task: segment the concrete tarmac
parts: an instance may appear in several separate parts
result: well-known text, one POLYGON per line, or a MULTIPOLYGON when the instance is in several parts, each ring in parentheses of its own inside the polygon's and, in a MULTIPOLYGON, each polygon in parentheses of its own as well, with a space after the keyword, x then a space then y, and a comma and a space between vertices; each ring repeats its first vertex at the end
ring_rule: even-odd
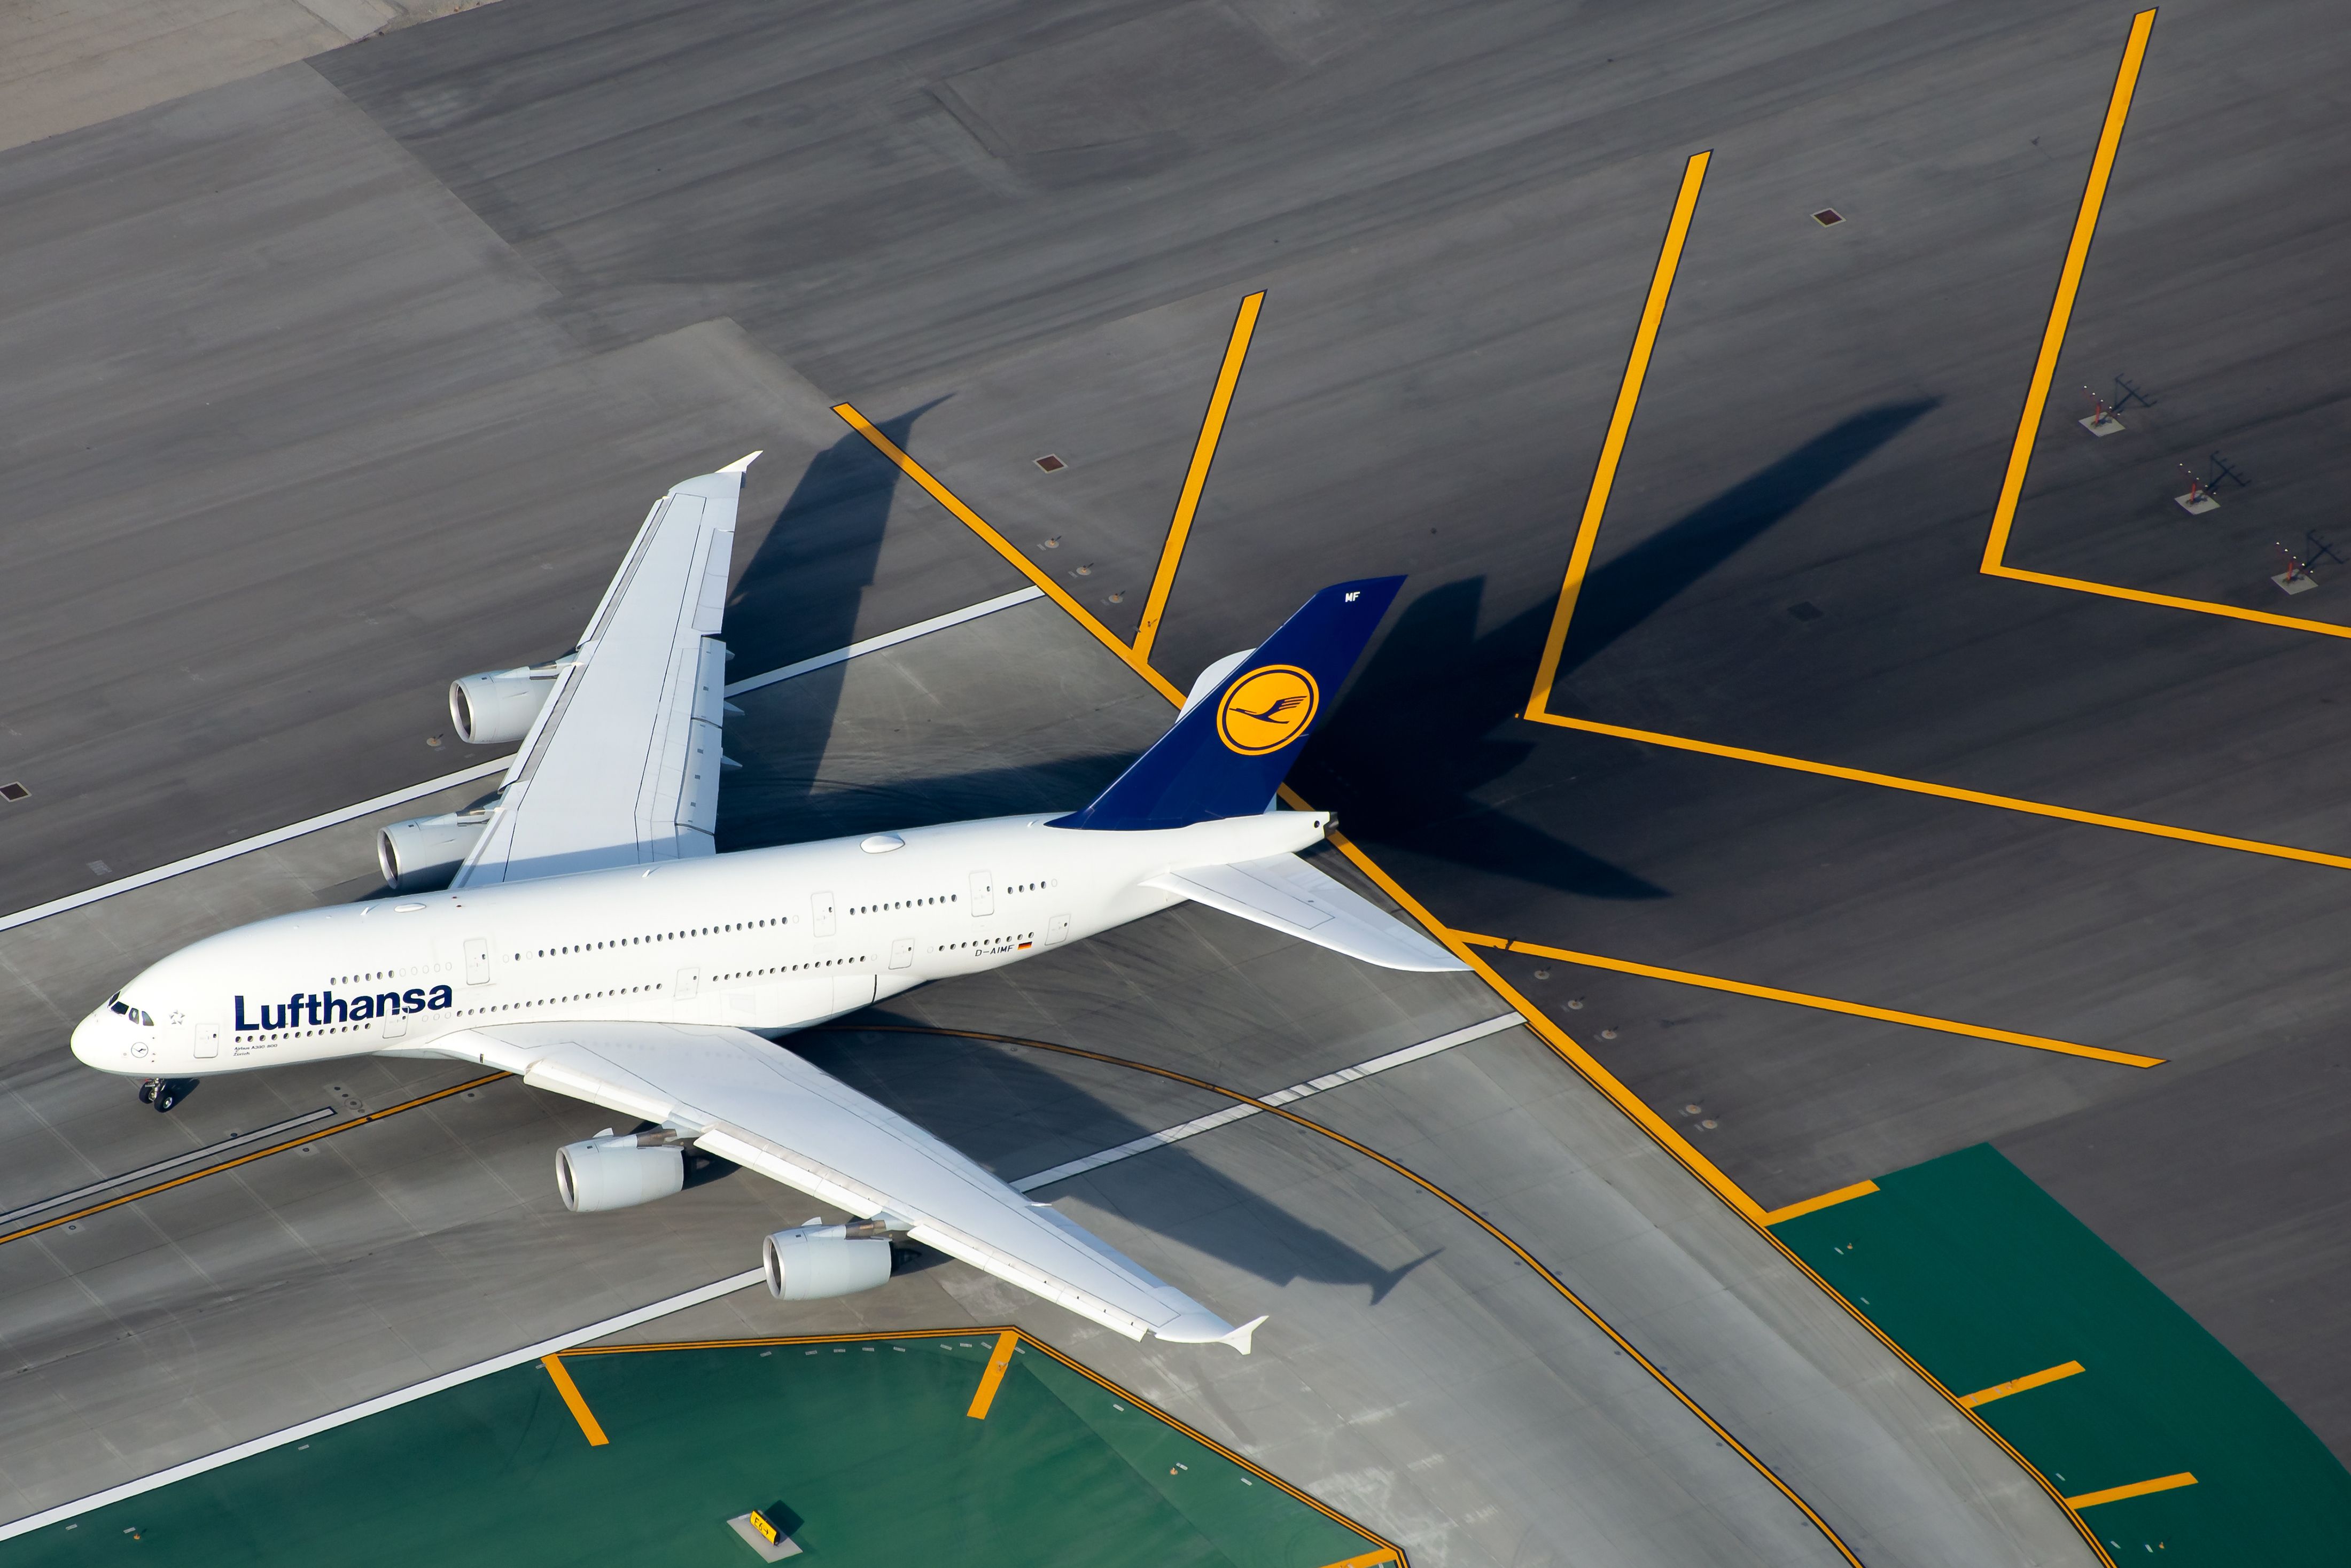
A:
MULTIPOLYGON (((1553 704, 1612 723, 2293 845, 2333 842, 2335 637, 1981 577, 1975 566, 2130 10, 1931 5, 1340 11, 1283 3, 990 5, 872 16, 812 8, 509 0, 0 154, 9 385, 6 768, 33 795, 0 810, 0 879, 15 907, 450 769, 440 692, 449 675, 560 651, 661 486, 757 445, 727 629, 740 674, 974 601, 1019 580, 824 412, 850 397, 1122 632, 1133 628, 1237 299, 1270 294, 1156 655, 1179 682, 1340 575, 1409 570, 1407 597, 1297 779, 1442 917, 1470 929, 2169 1057, 2147 1073, 1610 974, 1511 966, 1662 1114, 1702 1103, 1707 1152, 1767 1205, 1801 1198, 1990 1136, 2216 1333, 2342 1454, 2351 1452, 2340 1125, 2339 870, 2034 817, 1517 722, 1683 158, 1710 147, 1712 165, 1553 704)), ((2185 3, 2160 18, 2059 389, 2124 370, 2162 401, 2130 434, 2093 446, 2054 402, 2013 547, 2018 564, 2275 608, 2247 553, 2325 524, 2332 318, 2304 309, 2346 200, 2322 125, 2343 90, 2322 7, 2185 3), (2205 526, 2171 514, 2165 464, 2234 448, 2255 483, 2205 526)), ((1006 643, 977 632, 914 771, 892 771, 912 698, 805 695, 723 808, 731 844, 1085 785, 1149 737, 1148 704, 1115 687, 1088 708, 1053 656, 1006 643), (964 750, 995 712, 1029 742, 964 750)), ((21 934, 42 1030, 105 990, 96 943, 21 934)), ((1132 1030, 1146 1005, 1120 972, 1086 982, 1132 1030)), ((12 1063, 56 1052, 56 1035, 10 1034, 12 1063)), ((157 931, 193 931, 208 915, 167 901, 157 931)))
MULTIPOLYGON (((1341 1147, 1264 1117, 1048 1189, 1078 1218, 1228 1312, 1274 1313, 1253 1357, 1123 1340, 944 1260, 867 1297, 784 1306, 754 1291, 636 1330, 636 1338, 1017 1321, 1435 1563, 1839 1562, 1808 1520, 1517 1259, 1435 1200, 1341 1147)), ((739 1173, 647 1207, 592 1218, 564 1214, 550 1191, 549 1151, 612 1117, 505 1080, 0 1248, 0 1335, 25 1369, 0 1458, 17 1514, 740 1270, 762 1230, 800 1221, 810 1201, 739 1173)), ((1424 1172, 1528 1245, 1876 1563, 2082 1562, 2080 1540, 2026 1476, 1525 1033, 1515 1029, 1313 1103, 1313 1114, 1424 1172)), ((1064 800, 1165 723, 1166 707, 1050 604, 1033 602, 846 664, 834 690, 810 675, 749 695, 728 740, 747 760, 729 790, 833 831, 939 779, 958 802, 1000 810, 1064 800), (1053 700, 1012 700, 991 727, 978 689, 1009 661, 1057 670, 1053 700)), ((1110 1051, 1261 1093, 1494 1016, 1492 994, 1470 977, 1374 971, 1209 911, 1185 908, 1003 972, 929 987, 856 1021, 986 1030, 1110 1051)), ((797 1038, 809 1056, 1015 1177, 1195 1116, 1222 1103, 1168 1081, 1015 1047, 851 1028, 797 1038)), ((63 1056, 43 998, 24 988, 6 998, 6 1138, 40 1155, 13 1174, 0 1204, 36 1200, 68 1170, 96 1176, 324 1104, 346 1117, 468 1078, 452 1066, 378 1059, 208 1080, 168 1119, 63 1056)), ((0 936, 13 972, 68 974, 74 953, 91 971, 127 970, 196 921, 355 894, 371 823, 347 825, 0 936)))

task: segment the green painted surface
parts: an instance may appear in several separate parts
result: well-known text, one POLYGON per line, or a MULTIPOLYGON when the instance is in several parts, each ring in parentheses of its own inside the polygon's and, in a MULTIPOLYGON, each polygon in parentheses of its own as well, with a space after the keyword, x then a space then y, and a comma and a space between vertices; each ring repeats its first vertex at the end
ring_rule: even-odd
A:
POLYGON ((759 1560, 724 1521, 778 1502, 799 1516, 799 1564, 1088 1565, 1142 1562, 1171 1568, 1317 1568, 1373 1549, 1372 1542, 1031 1347, 1018 1354, 985 1420, 966 1414, 995 1341, 992 1335, 964 1341, 909 1340, 573 1356, 564 1362, 611 1442, 592 1448, 538 1364, 510 1370, 81 1517, 8 1543, 9 1568, 127 1562, 204 1565, 608 1564, 756 1566, 759 1560))
POLYGON ((2186 1313, 1988 1144, 1878 1178, 1879 1192, 1777 1225, 1774 1232, 1955 1394, 1964 1395, 2074 1360, 2085 1372, 1978 1406, 1978 1413, 2069 1497, 2188 1471, 2198 1484, 2081 1511, 2118 1563, 2334 1568, 2351 1562, 2351 1475, 2271 1391, 2186 1313))

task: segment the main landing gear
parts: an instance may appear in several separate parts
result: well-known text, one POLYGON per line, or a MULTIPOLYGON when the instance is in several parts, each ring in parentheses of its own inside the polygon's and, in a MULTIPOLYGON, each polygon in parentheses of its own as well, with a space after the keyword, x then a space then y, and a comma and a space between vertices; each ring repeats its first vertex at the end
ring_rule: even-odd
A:
POLYGON ((142 1103, 152 1104, 158 1113, 169 1113, 199 1082, 194 1079, 150 1078, 143 1081, 139 1091, 139 1098, 142 1103))

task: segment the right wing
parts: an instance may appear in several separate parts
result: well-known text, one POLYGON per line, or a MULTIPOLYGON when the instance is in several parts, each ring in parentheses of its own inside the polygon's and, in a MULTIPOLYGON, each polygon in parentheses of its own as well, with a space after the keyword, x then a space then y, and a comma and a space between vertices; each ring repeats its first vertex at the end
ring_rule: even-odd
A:
POLYGON ((656 503, 522 744, 500 788, 491 820, 453 880, 455 888, 712 853, 720 769, 726 651, 719 640, 742 473, 757 453, 716 473, 680 482, 656 503))
POLYGON ((1170 892, 1305 941, 1383 967, 1417 972, 1464 972, 1468 967, 1437 944, 1291 853, 1228 863, 1186 867, 1146 881, 1145 885, 1170 892))
POLYGON ((443 1038, 433 1049, 513 1071, 533 1085, 676 1129, 704 1149, 862 1218, 883 1218, 892 1228, 1138 1341, 1147 1333, 1180 1343, 1224 1343, 1247 1354, 1257 1322, 1236 1328, 1044 1204, 1036 1204, 939 1139, 780 1046, 732 1028, 649 1023, 529 1023, 478 1026, 443 1038))

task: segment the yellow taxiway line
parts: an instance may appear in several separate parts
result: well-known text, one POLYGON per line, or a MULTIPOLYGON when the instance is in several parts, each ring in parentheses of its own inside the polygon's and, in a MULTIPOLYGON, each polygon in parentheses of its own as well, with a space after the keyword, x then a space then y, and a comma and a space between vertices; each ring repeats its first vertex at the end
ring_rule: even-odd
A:
POLYGON ((2146 1495, 2198 1484, 2197 1478, 2188 1471, 2067 1498, 2065 1501, 2069 1508, 2078 1510, 2146 1495))
POLYGON ((1020 1336, 1016 1330, 1007 1329, 1001 1332, 967 1412, 971 1419, 985 1419, 1009 1368, 1020 1336))
POLYGON ((2337 638, 2351 638, 2350 626, 2011 567, 2004 561, 2032 455, 2093 242, 2157 14, 2151 7, 2136 15, 2117 72, 2002 480, 1980 570, 1984 575, 2337 638))
POLYGON ((1872 1019, 2144 1069, 2162 1065, 2167 1059, 2103 1048, 1696 973, 1526 942, 1458 932, 1464 942, 1535 956, 1872 1019))
POLYGON ((549 1354, 541 1358, 541 1362, 563 1401, 577 1422, 590 1447, 607 1446, 610 1440, 586 1402, 559 1354, 549 1354))
POLYGON ((2089 825, 2340 869, 2351 869, 2351 856, 2220 834, 1965 789, 1953 786, 1585 719, 1529 712, 1528 718, 1553 726, 1729 759, 2089 825))
POLYGON ((2157 11, 2149 9, 2136 15, 2110 96, 2108 106, 2011 453, 1984 552, 1982 570, 1992 573, 1999 567, 2009 538, 2030 458, 2079 287, 2157 11))
POLYGON ((1773 1225, 1876 1193, 1880 1190, 1875 1181, 1865 1180, 1767 1212, 1763 1217, 1765 1225, 1773 1225))
MULTIPOLYGON (((1991 1402, 2082 1374, 2086 1370, 2079 1361, 2069 1361, 2064 1364, 2036 1372, 1960 1396, 1959 1403, 1971 1409, 1991 1402)), ((2071 1504, 2079 1500, 2068 1500, 2071 1504)))
POLYGON ((1147 660, 1157 633, 1245 361, 1265 295, 1262 290, 1244 298, 1240 305, 1163 547, 1132 649, 1137 658, 1147 660))
POLYGON ((996 529, 847 402, 835 405, 832 411, 860 434, 884 456, 1056 602, 1083 628, 1172 702, 1180 704, 1184 695, 1063 589, 1052 577, 1035 565, 996 529))
POLYGON ((486 1074, 343 1122, 193 1171, 0 1235, 0 1246, 136 1201, 277 1155, 496 1082, 509 1075, 502 1071, 486 1074))
POLYGON ((1557 601, 1528 706, 1530 717, 1545 714, 1570 625, 1624 451, 1710 158, 1710 151, 1695 153, 1687 161, 1607 429, 1557 601))

